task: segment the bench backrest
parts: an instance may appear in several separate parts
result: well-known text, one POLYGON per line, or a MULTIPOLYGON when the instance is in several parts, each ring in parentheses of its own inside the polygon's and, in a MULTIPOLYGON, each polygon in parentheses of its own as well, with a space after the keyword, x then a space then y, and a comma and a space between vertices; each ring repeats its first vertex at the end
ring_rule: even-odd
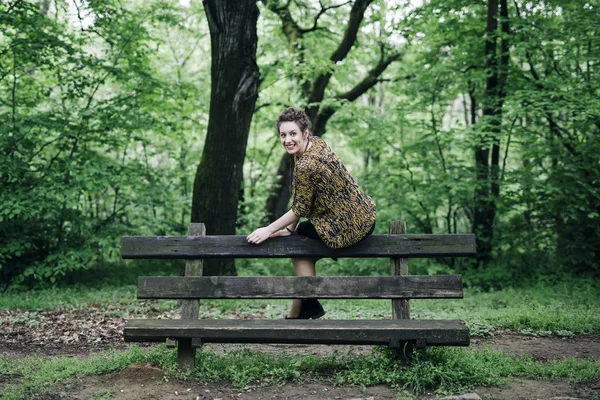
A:
POLYGON ((476 256, 475 236, 471 234, 433 235, 418 235, 396 234, 394 235, 372 235, 354 246, 341 249, 331 249, 322 243, 300 236, 270 239, 258 245, 248 244, 244 236, 197 236, 123 237, 121 254, 124 259, 197 259, 220 258, 281 258, 304 257, 370 258, 375 257, 400 257, 404 258, 458 256, 476 256))
POLYGON ((278 299, 301 298, 346 299, 389 299, 400 308, 406 309, 404 318, 408 318, 408 298, 463 298, 462 276, 458 275, 417 276, 407 275, 402 266, 406 258, 417 257, 469 256, 476 255, 475 236, 471 234, 435 235, 410 235, 404 233, 403 223, 391 222, 389 235, 372 235, 356 245, 342 249, 330 249, 322 243, 300 236, 269 239, 259 245, 248 244, 244 235, 205 236, 204 224, 190 224, 189 236, 122 237, 122 258, 127 259, 187 259, 186 277, 140 277, 138 281, 138 298, 151 299, 182 299, 185 303, 197 308, 197 299, 278 299), (294 257, 384 257, 392 259, 392 276, 360 277, 226 277, 220 276, 202 277, 201 259, 216 258, 289 258, 294 257))

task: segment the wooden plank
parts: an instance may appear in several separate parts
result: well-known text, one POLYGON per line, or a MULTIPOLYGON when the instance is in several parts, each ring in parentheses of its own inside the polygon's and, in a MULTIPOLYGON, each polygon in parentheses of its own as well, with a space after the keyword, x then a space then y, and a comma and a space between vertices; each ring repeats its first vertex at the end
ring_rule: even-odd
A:
MULTIPOLYGON (((396 299, 392 300, 392 319, 410 319, 410 307, 408 297, 407 295, 405 299, 396 299)), ((393 257, 390 259, 391 267, 391 276, 408 276, 408 258, 403 258, 393 257)), ((391 221, 389 224, 389 234, 395 234, 406 235, 406 223, 403 221, 391 221)))
POLYGON ((161 342, 165 337, 184 338, 198 338, 204 343, 287 343, 310 344, 348 344, 387 345, 404 341, 417 341, 428 346, 469 346, 469 330, 462 321, 410 320, 199 320, 195 321, 181 320, 128 320, 124 329, 125 342, 161 342))
MULTIPOLYGON (((183 300, 182 304, 181 319, 198 319, 199 313, 199 300, 183 300)), ((203 260, 199 259, 195 259, 186 261, 185 270, 185 277, 201 277, 203 274, 203 260)), ((189 223, 188 234, 192 236, 202 236, 206 235, 206 229, 204 223, 189 223)))
POLYGON ((413 298, 463 298, 462 276, 458 275, 412 276, 374 276, 358 277, 342 276, 280 277, 228 277, 222 276, 200 277, 138 277, 138 299, 217 299, 236 298, 259 299, 267 298, 280 299, 308 298, 339 299, 390 299, 413 298))
POLYGON ((322 243, 302 236, 293 236, 270 239, 258 245, 248 244, 244 236, 238 235, 218 236, 196 236, 122 237, 121 256, 126 259, 162 259, 231 258, 280 258, 303 257, 407 257, 474 256, 476 252, 474 234, 444 234, 442 235, 372 235, 352 247, 340 249, 331 249, 322 243))
MULTIPOLYGON (((195 368, 195 363, 196 349, 193 345, 191 339, 187 338, 178 341, 177 352, 178 367, 181 369, 191 369, 195 368)), ((198 299, 183 299, 181 306, 181 320, 197 320, 199 315, 199 303, 198 299)), ((185 270, 185 277, 197 276, 201 277, 203 272, 203 260, 199 259, 195 259, 186 261, 185 270)), ((188 236, 203 236, 207 233, 204 223, 190 223, 188 227, 188 236)))

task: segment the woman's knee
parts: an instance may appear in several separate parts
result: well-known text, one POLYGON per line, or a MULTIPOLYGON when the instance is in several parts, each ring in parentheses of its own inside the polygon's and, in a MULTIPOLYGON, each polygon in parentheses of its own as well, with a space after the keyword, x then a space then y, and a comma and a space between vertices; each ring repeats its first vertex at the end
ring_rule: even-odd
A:
POLYGON ((314 276, 316 272, 315 263, 313 259, 292 259, 295 272, 297 276, 314 276))
POLYGON ((292 258, 292 261, 293 265, 309 263, 314 264, 316 264, 317 261, 321 259, 322 258, 292 258))

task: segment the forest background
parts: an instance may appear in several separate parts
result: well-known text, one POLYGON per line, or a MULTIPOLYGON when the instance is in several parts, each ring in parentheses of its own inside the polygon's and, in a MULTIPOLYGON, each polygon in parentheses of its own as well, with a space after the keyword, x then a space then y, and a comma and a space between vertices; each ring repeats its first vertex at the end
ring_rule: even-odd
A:
MULTIPOLYGON (((123 263, 119 258, 120 238, 125 235, 186 235, 188 222, 205 222, 209 234, 246 234, 282 212, 289 201, 289 161, 278 143, 273 120, 286 105, 305 107, 313 121, 313 130, 330 144, 378 206, 376 233, 385 233, 390 220, 406 220, 409 233, 476 233, 479 254, 476 260, 411 260, 412 273, 462 273, 467 285, 498 289, 543 279, 554 281, 578 275, 595 279, 600 275, 600 82, 600 20, 597 5, 587 1, 532 0, 327 1, 241 1, 232 6, 218 1, 12 1, 0 5, 0 289, 18 289, 77 283, 133 283, 140 269, 179 272, 178 264, 123 263)), ((206 273, 291 275, 287 260, 243 260, 209 265, 206 273)), ((388 274, 389 263, 381 260, 321 261, 320 274, 388 274)))

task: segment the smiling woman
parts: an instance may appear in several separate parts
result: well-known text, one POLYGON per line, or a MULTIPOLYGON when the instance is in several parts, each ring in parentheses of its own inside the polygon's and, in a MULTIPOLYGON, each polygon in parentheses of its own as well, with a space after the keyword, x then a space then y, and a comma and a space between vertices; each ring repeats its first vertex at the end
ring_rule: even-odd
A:
MULTIPOLYGON (((340 248, 354 245, 372 233, 374 229, 376 208, 375 203, 359 186, 339 158, 323 140, 310 134, 310 120, 303 110, 291 107, 286 109, 278 116, 276 124, 281 144, 295 160, 294 174, 292 186, 293 201, 291 209, 281 217, 268 226, 259 228, 247 236, 248 243, 259 244, 270 238, 298 234, 320 241, 332 248, 340 248), (305 217, 309 220, 298 224, 301 217, 305 217)), ((316 319, 326 314, 317 299, 295 300, 287 318, 316 319)), ((291 259, 297 276, 316 276, 316 259, 291 259)))

